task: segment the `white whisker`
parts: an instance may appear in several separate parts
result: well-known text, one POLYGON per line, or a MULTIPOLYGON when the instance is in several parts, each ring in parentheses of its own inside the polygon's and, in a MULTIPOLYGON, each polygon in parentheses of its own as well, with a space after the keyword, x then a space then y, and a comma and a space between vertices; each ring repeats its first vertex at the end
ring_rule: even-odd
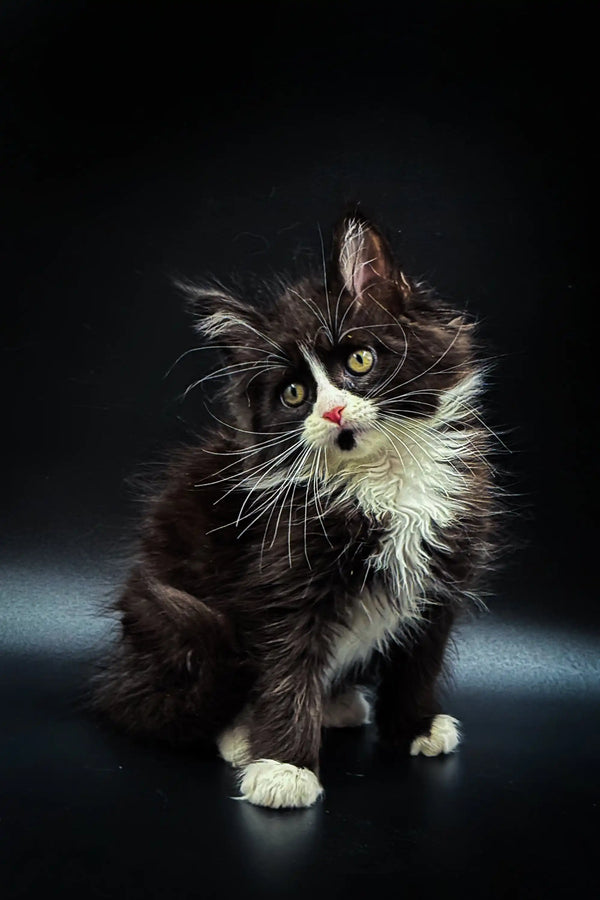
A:
MULTIPOLYGON (((424 430, 408 426, 407 423, 385 415, 383 418, 390 423, 390 428, 395 433, 397 429, 416 445, 427 459, 434 465, 442 463, 451 467, 458 477, 464 481, 466 477, 463 473, 458 470, 448 455, 440 456, 440 446, 425 436, 424 430)), ((464 457, 465 449, 463 446, 461 456, 461 461, 470 472, 474 475, 473 471, 468 465, 464 457)))
MULTIPOLYGON (((301 442, 297 442, 296 444, 281 453, 273 460, 269 460, 269 464, 256 481, 253 475, 250 479, 246 479, 244 486, 249 488, 247 495, 242 504, 236 522, 236 528, 243 517, 243 512, 247 503, 252 499, 249 512, 251 515, 256 511, 257 505, 261 501, 264 491, 258 491, 260 486, 271 472, 276 469, 297 450, 302 446, 301 442)), ((284 478, 284 485, 289 473, 290 472, 286 472, 284 478)))
MULTIPOLYGON (((282 364, 268 363, 260 361, 261 362, 248 363, 246 362, 233 364, 210 373, 197 380, 192 387, 214 380, 242 374, 249 372, 256 372, 258 374, 277 369, 288 368, 282 364)), ((192 388, 187 389, 186 394, 192 388)))
POLYGON ((289 365, 289 360, 285 357, 275 354, 270 350, 261 347, 236 344, 225 344, 217 345, 209 343, 203 346, 190 348, 179 355, 164 374, 163 378, 167 378, 180 361, 192 353, 212 351, 226 351, 235 352, 240 350, 266 354, 274 358, 279 359, 289 365))
MULTIPOLYGON (((390 430, 379 422, 375 424, 375 428, 385 435, 398 453, 398 448, 394 441, 398 441, 402 447, 411 457, 424 476, 426 474, 422 464, 415 455, 399 436, 390 430)), ((398 455, 401 460, 402 458, 402 454, 400 451, 398 455)))
POLYGON ((209 407, 205 405, 205 409, 213 419, 226 427, 238 432, 254 436, 258 435, 263 436, 271 436, 286 435, 291 432, 283 430, 281 431, 272 431, 264 432, 244 429, 227 422, 221 419, 212 412, 209 407))
POLYGON ((335 343, 333 336, 334 326, 331 313, 329 295, 327 275, 327 268, 325 256, 325 251, 323 237, 320 225, 317 225, 320 240, 323 281, 327 310, 328 322, 328 333, 330 337, 332 345, 335 343))
MULTIPOLYGON (((399 389, 427 374, 435 368, 448 353, 452 348, 456 342, 460 333, 461 329, 458 328, 452 340, 441 355, 427 368, 417 375, 400 384, 395 386, 395 388, 399 389)), ((440 372, 435 374, 441 374, 440 372)))
MULTIPOLYGON (((477 410, 466 401, 454 395, 451 398, 452 403, 462 407, 467 415, 472 415, 485 430, 500 443, 506 451, 512 452, 502 439, 485 421, 477 410)), ((408 401, 421 394, 436 394, 442 397, 448 396, 449 392, 443 389, 432 389, 434 388, 417 391, 412 391, 404 395, 399 395, 394 398, 389 398, 383 401, 378 401, 378 406, 389 405, 393 403, 403 403, 408 401)), ((413 401, 421 403, 424 401, 413 401)))
POLYGON ((332 345, 335 343, 333 335, 330 326, 319 309, 315 301, 310 298, 304 297, 297 291, 290 288, 289 291, 298 298, 301 302, 305 304, 310 311, 320 323, 321 328, 326 334, 332 345))
POLYGON ((256 477, 258 474, 265 475, 271 470, 281 464, 298 448, 298 443, 291 447, 283 450, 278 454, 259 464, 243 471, 238 478, 228 477, 227 481, 235 481, 235 484, 230 488, 215 501, 215 505, 237 490, 243 489, 251 491, 256 491, 257 482, 256 477))

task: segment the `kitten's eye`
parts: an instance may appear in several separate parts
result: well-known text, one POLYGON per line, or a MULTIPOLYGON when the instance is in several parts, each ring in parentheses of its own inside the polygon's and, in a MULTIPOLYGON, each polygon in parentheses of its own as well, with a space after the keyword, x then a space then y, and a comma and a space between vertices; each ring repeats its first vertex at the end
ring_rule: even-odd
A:
POLYGON ((353 351, 349 356, 346 362, 346 366, 351 373, 360 375, 368 373, 372 368, 374 364, 374 356, 372 352, 366 348, 353 351))
POLYGON ((300 383, 292 383, 284 389, 281 395, 282 402, 287 406, 292 407, 298 407, 306 400, 306 388, 300 383))

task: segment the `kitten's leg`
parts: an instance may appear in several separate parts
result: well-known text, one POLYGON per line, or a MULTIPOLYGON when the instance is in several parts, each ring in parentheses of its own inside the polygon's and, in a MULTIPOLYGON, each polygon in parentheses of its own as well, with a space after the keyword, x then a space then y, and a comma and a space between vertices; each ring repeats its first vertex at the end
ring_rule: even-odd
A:
POLYGON ((371 706, 358 686, 351 686, 327 698, 324 705, 323 724, 326 727, 344 728, 349 727, 357 727, 370 723, 371 706))
POLYGON ((251 762, 250 731, 249 723, 250 712, 247 707, 217 738, 217 747, 222 758, 234 767, 241 767, 251 762))
POLYGON ((442 607, 433 607, 417 636, 410 642, 393 645, 383 661, 375 709, 375 716, 380 737, 383 742, 407 749, 413 755, 423 754, 429 756, 452 752, 459 743, 458 721, 452 717, 441 713, 441 708, 436 696, 436 682, 440 674, 449 632, 454 618, 452 610, 442 607))
POLYGON ((318 778, 318 763, 321 735, 322 713, 321 680, 304 659, 296 661, 292 655, 267 668, 269 675, 257 687, 253 704, 250 731, 250 743, 253 762, 243 768, 240 779, 241 796, 256 805, 274 808, 310 807, 324 792, 318 778))

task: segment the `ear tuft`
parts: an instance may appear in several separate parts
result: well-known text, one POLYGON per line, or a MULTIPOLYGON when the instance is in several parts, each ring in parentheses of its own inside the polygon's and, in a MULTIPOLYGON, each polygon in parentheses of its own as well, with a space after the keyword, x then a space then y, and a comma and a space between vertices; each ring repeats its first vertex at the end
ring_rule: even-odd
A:
POLYGON ((245 305, 217 281, 200 284, 179 280, 176 284, 186 297, 186 309, 194 319, 194 330, 210 339, 216 338, 222 335, 231 333, 240 327, 245 328, 250 327, 248 321, 248 311, 245 305))
POLYGON ((359 296, 376 283, 393 280, 394 266, 391 252, 385 239, 377 229, 366 219, 358 215, 346 217, 338 231, 336 242, 338 270, 347 290, 354 296, 359 296))

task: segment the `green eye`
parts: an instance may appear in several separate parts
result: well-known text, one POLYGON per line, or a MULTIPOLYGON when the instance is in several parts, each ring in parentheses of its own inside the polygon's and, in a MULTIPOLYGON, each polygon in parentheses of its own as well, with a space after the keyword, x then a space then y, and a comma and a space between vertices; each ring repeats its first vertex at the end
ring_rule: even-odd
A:
POLYGON ((354 374, 361 375, 368 373, 372 368, 374 364, 374 354, 369 350, 365 348, 353 351, 349 356, 346 362, 346 365, 349 371, 354 374))
POLYGON ((292 383, 284 389, 281 395, 282 402, 289 407, 298 407, 306 400, 306 391, 304 386, 300 383, 292 383))

